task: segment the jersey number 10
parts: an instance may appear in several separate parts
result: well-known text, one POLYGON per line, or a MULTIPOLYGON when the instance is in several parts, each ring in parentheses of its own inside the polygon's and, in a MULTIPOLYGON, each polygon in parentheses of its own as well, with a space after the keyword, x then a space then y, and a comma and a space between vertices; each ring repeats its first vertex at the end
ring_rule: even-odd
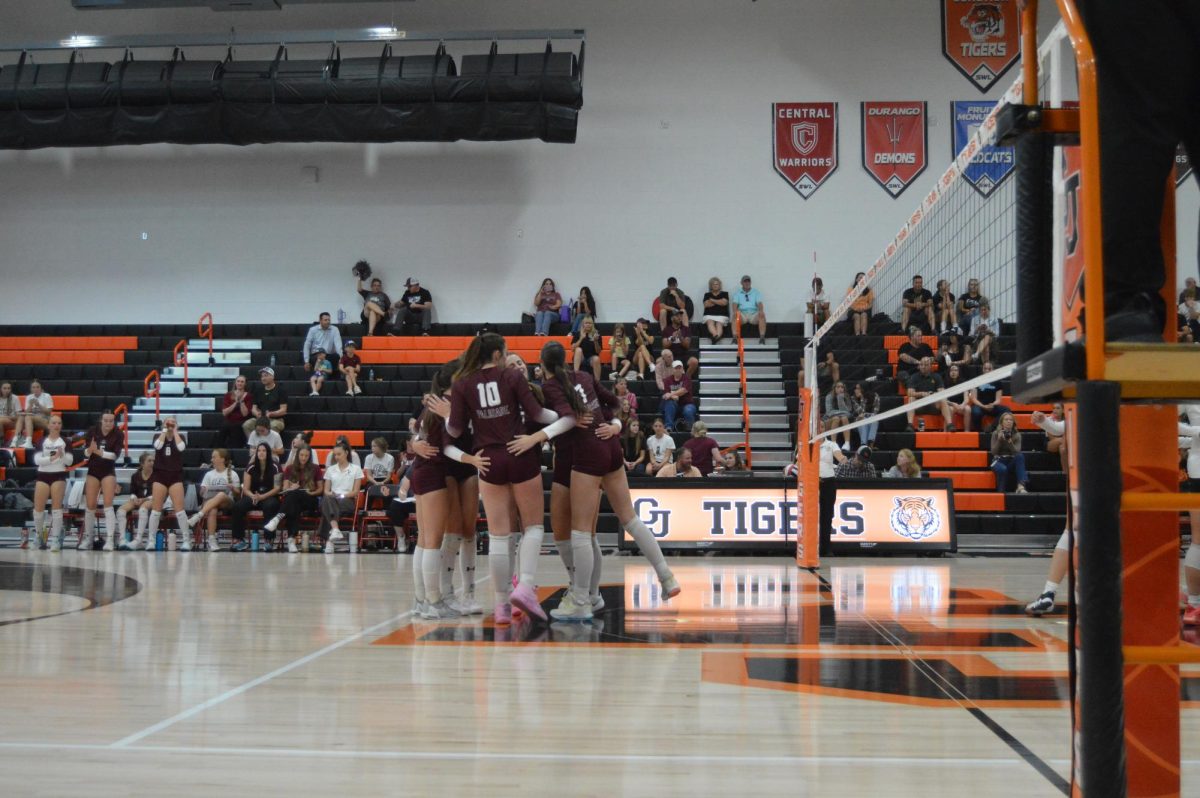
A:
POLYGON ((500 406, 501 400, 497 382, 493 382, 481 383, 477 385, 479 396, 479 402, 482 407, 491 407, 500 406))

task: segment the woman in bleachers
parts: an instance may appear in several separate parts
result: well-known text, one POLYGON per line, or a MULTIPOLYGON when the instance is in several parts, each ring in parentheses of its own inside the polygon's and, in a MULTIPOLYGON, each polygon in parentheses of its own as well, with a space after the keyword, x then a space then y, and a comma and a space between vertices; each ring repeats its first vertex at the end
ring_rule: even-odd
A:
POLYGON ((323 469, 314 461, 312 451, 307 443, 302 443, 294 450, 294 458, 283 470, 283 487, 280 511, 264 525, 264 532, 274 534, 281 522, 287 520, 288 551, 297 554, 300 523, 301 516, 316 514, 325 491, 323 469))
POLYGON ((331 450, 332 462, 325 468, 325 491, 321 503, 321 522, 317 532, 326 542, 324 554, 332 554, 335 550, 335 542, 345 537, 339 527, 339 518, 354 512, 364 475, 360 466, 351 460, 351 450, 342 435, 331 450))
MULTIPOLYGON (((961 429, 965 432, 970 432, 973 418, 972 406, 970 399, 970 393, 963 392, 946 397, 946 402, 951 414, 951 418, 955 419, 961 416, 961 429)), ((963 382, 960 366, 956 364, 949 367, 945 388, 950 389, 963 382)))
POLYGON ((968 366, 972 361, 972 354, 969 348, 962 346, 956 327, 944 333, 940 337, 941 346, 938 355, 938 359, 942 368, 949 368, 953 366, 968 366))
POLYGON ((241 448, 246 446, 247 438, 243 425, 251 415, 253 399, 247 389, 247 383, 245 375, 239 375, 234 381, 229 391, 225 394, 222 404, 223 424, 217 438, 217 445, 228 448, 241 448))
POLYGON ((382 496, 381 488, 391 483, 395 468, 395 459, 388 451, 388 444, 386 438, 378 437, 371 441, 371 451, 366 457, 362 464, 364 475, 364 485, 367 490, 368 496, 382 496))
POLYGON ((577 334, 581 328, 584 321, 590 318, 594 322, 598 315, 595 300, 589 287, 583 285, 572 309, 572 316, 571 335, 577 334))
POLYGON ((44 508, 48 499, 51 504, 51 524, 48 542, 50 550, 56 552, 61 550, 63 531, 63 502, 66 486, 67 472, 73 462, 73 456, 67 443, 62 437, 62 419, 58 416, 51 416, 47 431, 34 457, 34 462, 37 467, 33 512, 34 540, 29 542, 29 549, 39 549, 43 536, 44 508))
POLYGON ((889 478, 921 478, 921 468, 912 450, 906 448, 900 450, 897 454, 897 459, 896 464, 883 473, 882 477, 889 478))
MULTIPOLYGON (((853 411, 851 397, 847 394, 845 384, 839 381, 834 384, 832 389, 825 397, 825 411, 822 419, 828 431, 846 425, 853 411)), ((843 440, 842 449, 850 452, 850 430, 845 430, 841 433, 843 440)))
POLYGON ((155 550, 158 530, 166 499, 170 498, 174 515, 181 537, 179 550, 186 552, 192 549, 191 536, 185 510, 185 493, 183 479, 183 453, 186 448, 186 442, 178 428, 177 421, 172 415, 163 419, 163 429, 154 441, 155 459, 151 478, 152 488, 152 502, 147 531, 146 550, 155 550))
POLYGON ((632 475, 641 476, 645 475, 648 456, 645 436, 641 433, 640 422, 634 415, 625 428, 621 438, 623 450, 623 456, 626 470, 632 475))
POLYGON ((637 375, 637 379, 645 379, 647 371, 653 371, 654 357, 652 353, 654 339, 649 330, 649 321, 644 318, 639 318, 634 327, 634 337, 632 343, 632 363, 637 375))
POLYGON ((719 466, 723 466, 723 458, 720 451, 720 445, 716 440, 708 436, 707 425, 702 421, 698 421, 693 424, 691 431, 691 437, 681 445, 691 451, 693 463, 703 476, 709 476, 719 466))
POLYGON ((364 288, 362 279, 357 279, 357 291, 363 299, 364 303, 361 318, 366 328, 366 335, 374 335, 377 327, 385 321, 391 308, 391 300, 383 290, 383 283, 378 277, 371 280, 369 290, 364 288))
POLYGON ((31 382, 30 393, 26 396, 23 409, 19 414, 13 441, 10 445, 14 448, 20 446, 27 448, 33 448, 33 438, 35 430, 49 430, 54 404, 52 396, 44 391, 40 382, 36 379, 31 382), (20 435, 23 427, 25 435, 20 435))
MULTIPOLYGON (((851 304, 850 315, 852 320, 854 335, 862 336, 867 334, 870 319, 874 300, 873 290, 868 286, 851 304)), ((866 273, 858 272, 854 279, 848 293, 852 293, 866 273)))
POLYGON ((585 365, 590 368, 596 381, 600 381, 602 370, 601 354, 602 344, 602 338, 595 326, 594 320, 589 316, 583 318, 580 328, 575 334, 571 343, 574 354, 574 371, 580 371, 585 365))
POLYGON ((703 318, 712 343, 716 345, 724 335, 725 329, 730 325, 730 316, 729 293, 723 290, 722 282, 719 278, 714 276, 708 281, 708 290, 703 297, 703 318))
POLYGON ((1021 449, 1021 434, 1016 426, 1015 418, 1010 411, 1001 415, 999 423, 992 434, 991 449, 993 460, 991 467, 996 476, 997 490, 1007 492, 1007 475, 1011 471, 1016 475, 1016 493, 1026 493, 1028 480, 1023 453, 1021 449))
POLYGON ((625 332, 624 324, 617 322, 610 340, 610 364, 612 375, 618 375, 623 379, 630 369, 632 364, 629 356, 631 344, 631 340, 625 332))
POLYGON ((552 324, 559 319, 562 306, 562 296, 556 291, 555 282, 547 276, 532 301, 535 312, 535 336, 548 336, 552 324))
POLYGON ((618 399, 624 401, 628 401, 631 411, 636 415, 638 408, 638 400, 636 395, 630 392, 626 378, 619 378, 615 381, 613 392, 618 399))
MULTIPOLYGON (((341 434, 335 440, 335 446, 340 445, 346 449, 349 461, 361 469, 362 465, 359 454, 351 446, 348 436, 341 434)), ((326 456, 326 460, 324 464, 326 471, 335 463, 335 453, 332 447, 326 456)))
MULTIPOLYGON (((199 487, 201 506, 187 521, 189 529, 194 529, 201 520, 207 519, 207 530, 208 552, 213 553, 219 551, 217 536, 218 516, 222 511, 232 507, 235 501, 241 495, 241 481, 236 471, 231 467, 228 449, 213 449, 211 456, 211 469, 205 474, 199 487)), ((264 444, 255 447, 257 452, 264 444)))
POLYGON ((5 439, 4 428, 13 427, 14 433, 10 446, 17 446, 16 429, 21 408, 20 402, 13 393, 12 384, 6 381, 0 384, 0 441, 5 439))
POLYGON ((814 330, 820 328, 828 318, 830 310, 830 303, 824 291, 822 279, 818 276, 814 275, 811 285, 810 295, 807 301, 806 309, 808 313, 813 315, 814 330))
MULTIPOLYGON (((265 522, 279 513, 281 485, 275 459, 267 444, 261 442, 255 449, 254 455, 245 472, 242 481, 242 494, 230 507, 232 543, 231 551, 239 552, 247 550, 249 546, 245 540, 246 516, 249 512, 260 511, 265 522)), ((263 526, 266 539, 265 551, 274 551, 275 529, 267 531, 263 526)))
POLYGON ((84 437, 87 473, 85 488, 84 530, 78 545, 79 549, 87 550, 91 547, 95 532, 97 499, 103 492, 105 528, 107 538, 106 549, 112 551, 111 541, 115 538, 116 521, 113 503, 117 489, 115 463, 124 443, 124 436, 115 423, 115 415, 106 409, 101 415, 97 425, 88 430, 84 437))
POLYGON ((946 333, 957 328, 957 320, 955 295, 950 290, 950 286, 948 280, 942 279, 937 282, 936 290, 933 297, 933 306, 935 322, 937 326, 936 332, 946 333))
MULTIPOLYGON (((878 395, 873 389, 870 383, 860 382, 856 384, 852 398, 852 417, 855 422, 863 421, 876 415, 880 412, 881 403, 878 395)), ((874 448, 879 425, 877 421, 858 427, 860 443, 874 448)))
POLYGON ((151 503, 151 480, 155 454, 151 451, 143 451, 139 457, 139 467, 131 477, 129 489, 129 498, 117 509, 116 534, 109 536, 105 546, 105 551, 110 551, 110 544, 114 544, 122 551, 140 550, 144 548, 142 540, 146 532, 151 503), (129 515, 136 511, 137 515, 137 524, 130 541, 125 541, 125 535, 128 525, 129 515))

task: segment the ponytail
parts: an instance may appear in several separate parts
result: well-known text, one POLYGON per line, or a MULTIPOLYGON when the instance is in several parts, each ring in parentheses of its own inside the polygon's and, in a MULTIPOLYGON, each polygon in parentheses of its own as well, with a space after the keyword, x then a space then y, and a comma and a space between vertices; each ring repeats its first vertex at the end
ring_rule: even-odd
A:
POLYGON ((491 364, 492 358, 496 352, 504 352, 506 348, 505 340, 500 334, 488 332, 479 335, 474 338, 461 358, 461 362, 457 370, 453 375, 453 380, 456 381, 472 374, 491 364))
MULTIPOLYGON (((436 397, 441 398, 447 390, 449 390, 463 367, 464 358, 457 358, 444 364, 434 375, 430 383, 429 394, 436 397)), ((444 423, 443 419, 438 415, 427 410, 422 412, 419 423, 424 437, 428 439, 431 431, 438 425, 444 423)))
POLYGON ((551 341, 544 345, 541 351, 540 358, 544 370, 554 378, 561 386, 573 410, 577 416, 581 416, 587 412, 587 408, 566 371, 565 366, 565 349, 562 344, 556 341, 551 341))

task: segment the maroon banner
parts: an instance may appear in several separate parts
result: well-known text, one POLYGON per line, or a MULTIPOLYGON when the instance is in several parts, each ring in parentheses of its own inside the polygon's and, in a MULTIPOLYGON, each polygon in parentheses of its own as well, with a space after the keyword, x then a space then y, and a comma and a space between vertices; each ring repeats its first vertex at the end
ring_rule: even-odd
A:
POLYGON ((1175 174, 1176 186, 1182 185, 1192 173, 1193 167, 1188 154, 1182 143, 1180 143, 1177 148, 1175 159, 1175 174))
POLYGON ((927 107, 924 101, 867 101, 861 103, 862 163, 865 170, 894 198, 898 197, 927 167, 927 107))
POLYGON ((772 108, 774 131, 773 153, 774 169, 805 199, 810 198, 838 167, 837 102, 815 102, 811 103, 773 103, 772 108))
POLYGON ((1019 60, 1019 11, 1016 0, 937 0, 941 4, 943 55, 984 94, 1019 60))

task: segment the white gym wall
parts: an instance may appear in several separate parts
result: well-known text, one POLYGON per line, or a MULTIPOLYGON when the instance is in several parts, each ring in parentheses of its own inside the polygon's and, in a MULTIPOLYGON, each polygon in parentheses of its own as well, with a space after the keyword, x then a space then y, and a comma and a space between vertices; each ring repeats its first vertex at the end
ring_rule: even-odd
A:
MULTIPOLYGON (((0 0, 5 41, 56 39, 78 34, 366 27, 391 24, 409 30, 583 27, 588 31, 584 100, 576 145, 552 145, 539 142, 365 145, 161 146, 0 154, 0 289, 7 323, 55 323, 67 309, 77 321, 97 323, 187 322, 210 310, 219 322, 303 322, 325 309, 358 315, 349 267, 359 258, 369 259, 395 295, 407 275, 417 275, 435 296, 438 321, 517 321, 544 275, 553 276, 566 294, 588 283, 597 297, 603 322, 643 316, 668 274, 698 299, 710 274, 720 275, 731 288, 744 271, 753 274, 774 320, 798 321, 814 266, 837 297, 856 271, 870 265, 950 160, 949 102, 982 97, 940 54, 938 2, 750 0, 560 0, 364 3, 333 6, 295 6, 280 12, 215 13, 206 9, 144 12, 75 12, 66 0, 0 0), (859 100, 924 99, 931 112, 929 169, 898 200, 891 199, 860 167, 859 100), (771 169, 771 102, 836 99, 840 104, 840 169, 806 202, 771 169)), ((1179 195, 1181 274, 1196 274, 1197 191, 1191 183, 1179 195)), ((1018 74, 1015 68, 986 96, 995 99, 1018 74)), ((1044 2, 1043 30, 1055 21, 1054 3, 1044 2)))

